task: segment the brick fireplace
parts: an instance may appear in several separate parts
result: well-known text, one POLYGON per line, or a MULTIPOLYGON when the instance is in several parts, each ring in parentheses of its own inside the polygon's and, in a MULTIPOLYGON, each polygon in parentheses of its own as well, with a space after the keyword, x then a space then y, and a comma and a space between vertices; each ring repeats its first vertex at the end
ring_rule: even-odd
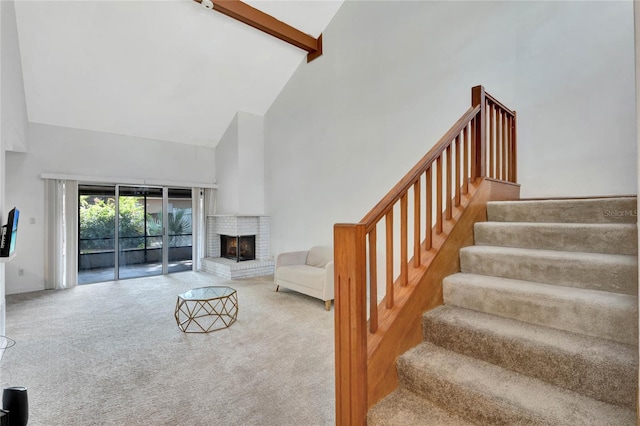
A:
POLYGON ((207 219, 207 257, 203 259, 202 269, 206 272, 229 279, 243 278, 273 274, 274 262, 269 256, 269 216, 221 215, 209 215, 207 219), (226 241, 230 240, 241 241, 250 241, 254 243, 253 252, 253 260, 241 259, 236 248, 236 257, 228 255, 229 249, 226 254, 221 252, 223 239, 226 241))

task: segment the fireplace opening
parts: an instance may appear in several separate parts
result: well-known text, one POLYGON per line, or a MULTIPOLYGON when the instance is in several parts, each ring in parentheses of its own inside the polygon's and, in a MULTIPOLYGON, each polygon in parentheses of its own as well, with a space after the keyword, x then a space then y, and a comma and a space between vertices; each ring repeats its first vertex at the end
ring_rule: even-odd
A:
POLYGON ((230 259, 235 260, 238 262, 242 261, 255 260, 255 235, 247 236, 236 236, 220 235, 221 241, 221 256, 230 259))

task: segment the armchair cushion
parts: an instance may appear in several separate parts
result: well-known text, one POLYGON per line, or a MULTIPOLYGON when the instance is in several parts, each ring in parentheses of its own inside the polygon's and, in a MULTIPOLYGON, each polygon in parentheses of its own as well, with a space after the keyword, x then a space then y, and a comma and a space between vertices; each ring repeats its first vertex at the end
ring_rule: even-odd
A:
POLYGON ((328 262, 333 260, 333 252, 331 247, 327 247, 315 246, 310 249, 308 253, 306 261, 306 265, 307 265, 319 268, 324 268, 328 262))
POLYGON ((290 283, 297 283, 298 285, 306 287, 310 289, 321 289, 324 284, 325 275, 324 270, 308 265, 290 265, 290 266, 279 269, 278 274, 278 280, 290 283))

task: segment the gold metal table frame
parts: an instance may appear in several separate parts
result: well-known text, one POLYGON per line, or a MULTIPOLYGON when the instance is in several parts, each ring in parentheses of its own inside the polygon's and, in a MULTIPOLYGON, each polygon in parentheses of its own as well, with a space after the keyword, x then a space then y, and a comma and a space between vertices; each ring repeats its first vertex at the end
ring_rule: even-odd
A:
POLYGON ((226 328, 233 324, 237 320, 238 306, 237 293, 235 289, 225 286, 213 286, 193 289, 178 295, 174 316, 180 330, 186 333, 206 333, 226 328))

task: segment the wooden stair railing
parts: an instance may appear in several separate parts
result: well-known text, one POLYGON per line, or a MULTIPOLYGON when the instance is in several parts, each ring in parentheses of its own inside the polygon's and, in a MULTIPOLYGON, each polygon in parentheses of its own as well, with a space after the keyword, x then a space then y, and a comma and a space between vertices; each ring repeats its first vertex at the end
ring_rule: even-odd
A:
POLYGON ((395 358, 420 341, 419 314, 442 303, 442 278, 458 268, 457 251, 462 245, 469 245, 468 236, 474 221, 481 220, 484 210, 473 207, 474 200, 482 191, 485 202, 487 197, 506 199, 518 197, 516 153, 516 114, 487 93, 482 86, 472 87, 472 106, 416 165, 358 224, 335 224, 334 229, 336 396, 336 425, 365 425, 367 409, 396 387, 395 358), (485 180, 503 184, 504 188, 483 189, 482 185, 485 180), (381 288, 385 289, 384 299, 378 304, 379 277, 383 278, 381 288), (455 224, 465 222, 467 233, 455 232, 455 224), (384 242, 378 246, 378 231, 384 234, 384 242), (471 211, 465 218, 465 210, 471 211))

